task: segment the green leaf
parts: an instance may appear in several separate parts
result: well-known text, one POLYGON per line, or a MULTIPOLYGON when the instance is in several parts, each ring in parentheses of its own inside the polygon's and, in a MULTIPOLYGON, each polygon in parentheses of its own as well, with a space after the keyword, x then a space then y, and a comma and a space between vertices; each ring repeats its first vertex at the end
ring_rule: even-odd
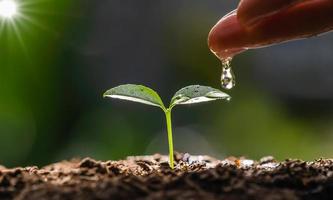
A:
POLYGON ((192 104, 210 101, 221 99, 224 99, 229 100, 231 97, 227 94, 217 89, 211 87, 205 86, 196 85, 192 85, 183 88, 176 92, 171 101, 170 109, 176 105, 187 104, 192 104))
POLYGON ((159 107, 165 110, 165 107, 159 95, 153 90, 147 87, 141 85, 129 84, 124 84, 126 85, 121 85, 110 89, 104 93, 103 97, 106 97, 119 99, 136 102, 159 107))

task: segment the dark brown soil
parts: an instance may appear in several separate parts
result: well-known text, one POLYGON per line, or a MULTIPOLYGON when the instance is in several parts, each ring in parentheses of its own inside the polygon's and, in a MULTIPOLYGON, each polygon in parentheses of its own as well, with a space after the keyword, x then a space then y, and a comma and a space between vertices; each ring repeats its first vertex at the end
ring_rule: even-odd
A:
POLYGON ((0 166, 0 200, 10 199, 25 200, 41 200, 45 199, 60 200, 75 199, 84 200, 97 199, 101 200, 108 199, 181 199, 202 199, 206 200, 215 199, 271 199, 275 200, 286 199, 333 199, 333 159, 321 159, 311 162, 306 162, 298 160, 287 160, 283 162, 277 162, 271 157, 264 158, 259 161, 231 158, 223 160, 219 160, 206 156, 192 156, 188 154, 176 154, 176 168, 172 171, 168 165, 166 156, 156 155, 152 156, 130 157, 126 160, 101 162, 88 158, 82 160, 78 159, 56 163, 42 168, 32 167, 9 169, 0 166))

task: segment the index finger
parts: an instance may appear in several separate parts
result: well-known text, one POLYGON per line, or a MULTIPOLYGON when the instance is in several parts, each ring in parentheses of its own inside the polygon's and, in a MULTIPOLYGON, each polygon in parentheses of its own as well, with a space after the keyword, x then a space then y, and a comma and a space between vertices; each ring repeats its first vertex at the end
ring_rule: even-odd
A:
POLYGON ((247 27, 240 23, 236 12, 223 18, 213 27, 209 34, 208 41, 210 49, 220 58, 231 57, 247 49, 261 47, 265 46, 290 40, 304 38, 332 30, 333 28, 333 0, 307 0, 305 1, 301 1, 280 11, 265 17, 261 17, 255 24, 247 27))
POLYGON ((250 25, 254 23, 260 19, 262 17, 264 17, 273 14, 291 6, 298 2, 302 1, 300 0, 241 0, 238 6, 237 11, 238 20, 244 25, 250 25))

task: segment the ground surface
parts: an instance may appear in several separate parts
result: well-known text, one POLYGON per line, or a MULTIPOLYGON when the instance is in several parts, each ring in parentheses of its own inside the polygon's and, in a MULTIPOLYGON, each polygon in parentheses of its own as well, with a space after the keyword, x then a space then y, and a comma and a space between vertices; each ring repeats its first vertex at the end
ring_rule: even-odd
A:
POLYGON ((0 166, 0 199, 39 200, 47 199, 62 200, 77 199, 81 200, 100 199, 181 199, 202 199, 206 200, 213 199, 277 199, 333 199, 333 160, 322 159, 311 162, 305 162, 298 160, 287 160, 283 162, 277 162, 271 157, 264 158, 259 161, 231 158, 224 160, 218 160, 205 156, 192 156, 188 154, 176 154, 176 168, 172 171, 168 166, 166 156, 156 155, 152 156, 130 157, 126 160, 101 162, 88 158, 81 160, 64 161, 47 166, 43 168, 31 167, 10 169, 0 166))

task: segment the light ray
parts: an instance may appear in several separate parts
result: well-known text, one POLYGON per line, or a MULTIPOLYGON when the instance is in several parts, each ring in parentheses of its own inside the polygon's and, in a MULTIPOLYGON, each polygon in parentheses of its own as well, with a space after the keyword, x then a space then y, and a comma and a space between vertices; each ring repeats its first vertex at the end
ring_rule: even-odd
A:
POLYGON ((21 46, 26 57, 29 58, 29 54, 26 46, 24 42, 23 38, 17 25, 14 20, 10 20, 9 23, 10 21, 10 26, 12 27, 16 37, 18 39, 20 46, 21 46))
POLYGON ((62 17, 66 17, 77 18, 81 17, 81 15, 72 13, 71 14, 58 12, 46 10, 45 12, 45 10, 35 9, 28 7, 22 7, 22 12, 29 14, 29 13, 32 14, 37 14, 53 16, 62 17))
POLYGON ((22 7, 29 6, 42 3, 51 2, 50 0, 37 0, 31 1, 33 0, 29 1, 24 1, 20 2, 20 4, 22 7))
POLYGON ((58 32, 48 27, 44 24, 33 18, 23 14, 20 14, 20 18, 40 29, 49 33, 55 36, 58 36, 59 34, 58 32))
POLYGON ((4 31, 5 25, 5 21, 4 20, 0 20, 0 37, 4 31))

